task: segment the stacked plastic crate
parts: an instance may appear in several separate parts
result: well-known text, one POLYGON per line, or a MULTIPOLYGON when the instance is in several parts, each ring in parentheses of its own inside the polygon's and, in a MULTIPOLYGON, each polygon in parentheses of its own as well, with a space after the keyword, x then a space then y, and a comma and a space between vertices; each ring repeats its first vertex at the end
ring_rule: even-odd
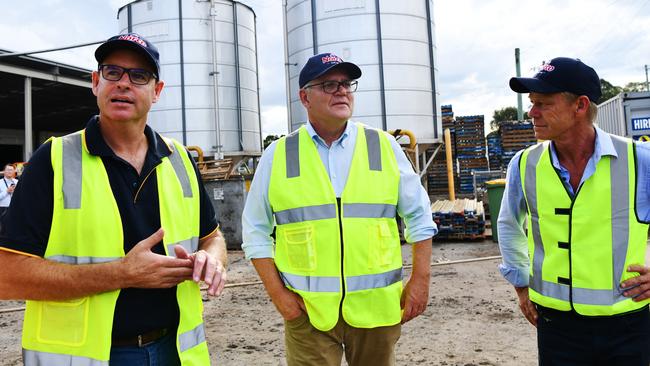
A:
MULTIPOLYGON (((432 162, 429 169, 427 178, 428 182, 428 192, 430 196, 445 196, 449 195, 448 186, 446 156, 444 143, 436 157, 432 162)), ((455 131, 452 105, 443 105, 441 107, 442 123, 443 131, 449 127, 451 134, 451 142, 452 158, 455 162, 456 151, 455 153, 455 131)), ((433 149, 427 152, 429 154, 433 154, 433 149)), ((455 185, 457 190, 457 179, 455 179, 455 185)), ((428 160, 430 155, 426 156, 428 160)))
POLYGON ((504 122, 500 124, 500 128, 502 151, 502 163, 505 168, 518 151, 523 149, 536 143, 536 139, 535 137, 532 123, 528 121, 521 122, 516 121, 504 122))
POLYGON ((476 115, 470 116, 457 117, 455 122, 456 144, 456 152, 458 161, 459 173, 459 193, 464 194, 473 194, 473 182, 472 171, 484 171, 488 169, 488 162, 486 156, 486 148, 484 134, 484 115, 476 115))

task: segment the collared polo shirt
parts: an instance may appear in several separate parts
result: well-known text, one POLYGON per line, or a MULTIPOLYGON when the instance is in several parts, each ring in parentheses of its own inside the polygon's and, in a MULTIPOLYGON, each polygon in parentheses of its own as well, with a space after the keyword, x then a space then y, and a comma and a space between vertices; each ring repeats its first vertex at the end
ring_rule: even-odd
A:
MULTIPOLYGON (((115 154, 101 135, 99 117, 92 117, 86 127, 86 143, 90 153, 102 158, 120 214, 123 226, 124 248, 126 254, 139 242, 148 237, 160 228, 160 217, 158 191, 155 167, 171 152, 161 136, 146 125, 144 132, 148 142, 148 149, 140 175, 135 168, 115 154)), ((53 212, 53 172, 51 162, 51 142, 40 146, 30 160, 14 193, 9 211, 5 216, 0 234, 0 249, 43 257, 48 242, 53 212)), ((117 301, 113 326, 113 337, 127 337, 162 328, 177 328, 179 312, 176 300, 176 287, 168 289, 140 289, 132 288, 122 289, 117 301)), ((204 189, 198 169, 194 166, 198 178, 200 195, 200 238, 206 237, 217 229, 218 224, 212 204, 204 189)), ((151 250, 156 253, 164 254, 163 245, 159 243, 151 250)))

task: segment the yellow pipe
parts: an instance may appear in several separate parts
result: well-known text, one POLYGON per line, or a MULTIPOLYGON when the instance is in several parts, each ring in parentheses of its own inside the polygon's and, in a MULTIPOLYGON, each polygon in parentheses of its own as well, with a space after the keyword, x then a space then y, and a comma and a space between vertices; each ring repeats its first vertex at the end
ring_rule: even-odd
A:
POLYGON ((448 180, 449 197, 450 201, 454 201, 455 199, 454 179, 453 172, 453 166, 451 146, 451 142, 450 129, 446 128, 444 131, 444 140, 445 144, 446 160, 448 180))
POLYGON ((198 146, 186 146, 187 150, 191 151, 195 151, 197 153, 198 157, 197 167, 199 168, 199 171, 203 171, 205 167, 204 161, 204 157, 202 149, 198 146))
MULTIPOLYGON (((412 131, 406 130, 398 130, 397 136, 402 135, 408 136, 409 138, 409 147, 412 151, 415 148, 416 144, 416 140, 415 136, 412 131)), ((388 133, 396 137, 395 130, 389 130, 388 133)))

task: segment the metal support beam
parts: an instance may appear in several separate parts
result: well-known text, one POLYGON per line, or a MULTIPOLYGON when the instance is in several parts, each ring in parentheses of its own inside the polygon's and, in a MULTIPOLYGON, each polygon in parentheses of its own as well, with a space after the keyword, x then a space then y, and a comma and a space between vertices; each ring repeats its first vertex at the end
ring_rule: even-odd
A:
POLYGON ((187 132, 186 109, 185 82, 184 67, 184 44, 183 25, 182 0, 178 0, 179 20, 179 38, 180 66, 181 98, 182 126, 182 141, 184 145, 188 145, 187 138, 187 132))
POLYGON ((89 88, 93 87, 91 81, 85 81, 78 79, 71 78, 58 75, 53 75, 48 73, 36 71, 30 69, 7 65, 5 64, 0 64, 0 72, 4 72, 19 75, 26 77, 45 80, 58 82, 66 84, 89 88))
POLYGON ((24 92, 25 128, 24 157, 24 161, 28 161, 32 154, 33 150, 33 139, 32 116, 32 88, 31 77, 25 77, 24 88, 24 92))
POLYGON ((375 8, 377 43, 379 73, 380 91, 380 106, 382 113, 382 129, 386 131, 388 129, 387 126, 386 98, 384 76, 384 71, 383 52, 381 22, 380 4, 379 0, 375 0, 375 8))
MULTIPOLYGON (((521 93, 517 93, 517 115, 518 121, 523 121, 523 110, 522 95, 521 93)), ((515 47, 516 76, 521 78, 520 61, 520 49, 515 47)))

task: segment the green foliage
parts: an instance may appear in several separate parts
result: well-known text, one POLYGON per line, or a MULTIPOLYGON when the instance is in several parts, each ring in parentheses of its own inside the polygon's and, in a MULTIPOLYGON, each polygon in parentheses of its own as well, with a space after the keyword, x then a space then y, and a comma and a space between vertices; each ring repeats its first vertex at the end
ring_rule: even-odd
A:
POLYGON ((274 141, 284 136, 285 135, 279 135, 281 136, 275 135, 267 135, 263 141, 263 148, 265 149, 274 141))
POLYGON ((599 104, 605 101, 610 99, 618 94, 623 91, 623 88, 614 85, 607 81, 603 79, 600 79, 601 85, 602 96, 601 97, 596 104, 599 104))
POLYGON ((637 92, 648 91, 647 86, 645 82, 628 82, 622 89, 622 91, 627 92, 637 92))
MULTIPOLYGON (((490 125, 491 130, 497 130, 500 122, 509 121, 518 121, 517 114, 517 108, 512 106, 507 107, 497 110, 495 110, 490 125)), ((528 115, 526 111, 523 116, 524 120, 528 119, 528 115)))

